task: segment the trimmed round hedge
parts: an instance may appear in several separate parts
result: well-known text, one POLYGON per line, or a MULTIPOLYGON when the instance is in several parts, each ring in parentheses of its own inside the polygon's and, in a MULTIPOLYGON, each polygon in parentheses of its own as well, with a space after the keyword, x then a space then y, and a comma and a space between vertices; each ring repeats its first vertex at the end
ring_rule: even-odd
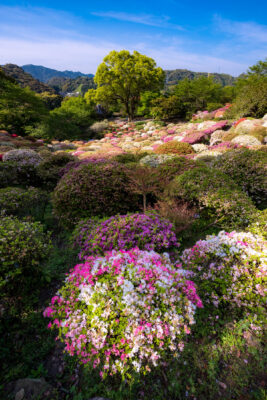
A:
POLYGON ((103 254, 107 251, 114 250, 129 250, 132 248, 137 247, 142 250, 154 250, 158 252, 162 252, 175 246, 178 247, 178 243, 171 223, 164 218, 154 213, 138 214, 113 216, 110 218, 97 224, 94 220, 90 219, 86 221, 81 221, 75 230, 74 235, 74 245, 80 249, 79 258, 82 259, 92 255, 103 254))
POLYGON ((42 185, 49 189, 53 190, 57 183, 61 177, 61 171, 67 164, 71 162, 75 162, 76 158, 70 154, 65 152, 61 152, 56 154, 50 153, 47 154, 46 158, 42 161, 40 163, 37 167, 37 173, 40 178, 42 185))
POLYGON ((239 149, 225 153, 219 157, 214 162, 214 166, 224 173, 231 177, 252 199, 257 205, 266 206, 267 192, 267 171, 266 167, 267 163, 267 153, 259 150, 251 150, 242 148, 244 149, 239 149))
POLYGON ((213 168, 203 167, 205 166, 192 169, 177 177, 168 185, 165 192, 165 196, 171 198, 179 198, 197 205, 200 209, 200 213, 204 213, 207 220, 218 227, 225 229, 231 229, 244 228, 255 220, 258 212, 251 200, 231 178, 220 171, 213 168))
POLYGON ((64 225, 72 225, 80 219, 96 216, 101 217, 114 215, 120 213, 122 214, 127 212, 136 211, 140 208, 138 202, 138 196, 131 193, 127 190, 128 179, 123 165, 113 162, 112 163, 86 164, 82 165, 77 168, 72 169, 61 178, 53 194, 53 203, 56 214, 64 225))
POLYGON ((160 146, 156 148, 155 153, 160 154, 189 154, 194 153, 194 151, 191 145, 187 143, 180 142, 174 141, 170 141, 160 145, 160 146))

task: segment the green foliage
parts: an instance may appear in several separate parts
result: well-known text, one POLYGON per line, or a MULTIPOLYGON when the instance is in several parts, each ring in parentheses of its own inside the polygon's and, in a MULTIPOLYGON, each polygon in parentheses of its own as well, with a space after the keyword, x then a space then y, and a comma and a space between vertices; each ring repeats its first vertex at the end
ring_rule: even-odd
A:
POLYGON ((25 284, 29 287, 34 283, 34 279, 42 275, 42 271, 41 262, 46 258, 50 251, 51 247, 49 236, 44 233, 42 225, 38 222, 32 222, 25 220, 21 221, 14 217, 1 217, 0 230, 0 249, 1 257, 0 280, 0 284, 1 290, 7 291, 12 290, 18 285, 25 284))
POLYGON ((239 78, 236 83, 236 90, 237 94, 233 105, 228 111, 227 115, 231 118, 252 117, 256 118, 260 118, 264 116, 267 112, 267 76, 266 69, 267 61, 259 61, 258 63, 250 68, 247 74, 244 75, 239 78))
POLYGON ((60 95, 47 92, 41 92, 39 96, 43 101, 48 109, 48 110, 52 110, 56 108, 60 107, 63 97, 60 95))
POLYGON ((64 225, 71 225, 80 219, 93 216, 111 216, 120 213, 139 210, 137 196, 131 194, 126 188, 128 181, 125 171, 125 167, 121 164, 113 163, 108 164, 104 163, 91 164, 89 163, 70 170, 69 172, 65 174, 59 182, 53 194, 53 203, 56 214, 64 225))
POLYGON ((131 55, 129 51, 123 50, 119 52, 114 50, 109 53, 98 67, 96 74, 94 79, 98 87, 97 91, 99 100, 107 100, 111 103, 121 104, 125 109, 125 111, 131 120, 135 116, 136 110, 140 102, 140 98, 141 94, 147 91, 155 91, 159 90, 163 87, 164 79, 164 71, 160 68, 156 68, 156 64, 154 60, 135 51, 131 55))
POLYGON ((46 116, 47 111, 42 99, 28 88, 22 88, 9 79, 7 79, 3 72, 0 69, 0 129, 5 129, 9 131, 13 131, 19 134, 25 134, 25 132, 32 128, 46 116))
POLYGON ((176 141, 170 141, 160 145, 155 151, 155 153, 162 154, 190 154, 194 153, 194 151, 191 145, 187 143, 184 143, 176 141))
POLYGON ((48 197, 46 193, 35 188, 23 189, 16 187, 8 187, 0 190, 0 212, 9 215, 13 215, 21 217, 27 216, 31 216, 37 219, 42 219, 47 201, 48 201, 48 197))
POLYGON ((233 89, 224 88, 218 83, 214 82, 213 78, 202 76, 193 80, 185 79, 180 81, 177 85, 170 89, 170 91, 166 96, 156 99, 153 104, 152 113, 154 117, 166 119, 177 118, 186 118, 190 119, 192 115, 199 110, 213 110, 222 106, 226 102, 231 101, 233 96, 233 89))
POLYGON ((72 97, 66 99, 62 102, 60 107, 50 111, 48 118, 32 132, 32 136, 40 137, 46 139, 57 139, 57 140, 89 138, 92 137, 92 132, 90 132, 90 125, 94 122, 95 116, 95 110, 88 104, 84 98, 80 97, 72 97))
POLYGON ((224 229, 237 229, 245 227, 254 221, 256 217, 257 211, 249 197, 245 194, 233 180, 225 174, 218 170, 205 167, 199 167, 188 171, 174 179, 166 190, 166 195, 171 198, 180 198, 186 201, 189 201, 199 206, 202 215, 205 215, 206 224, 212 224, 224 229))
POLYGON ((82 95, 83 95, 90 89, 94 89, 96 86, 94 82, 93 77, 81 76, 74 78, 60 77, 54 76, 47 81, 47 84, 53 88, 57 93, 69 93, 69 92, 73 93, 78 92, 82 95))
POLYGON ((237 149, 233 151, 226 152, 219 157, 213 162, 214 166, 234 180, 252 199, 258 206, 262 207, 266 206, 267 190, 266 168, 267 158, 267 153, 259 150, 251 150, 243 148, 245 149, 237 149))
POLYGON ((160 96, 160 93, 158 92, 147 91, 143 93, 141 93, 140 98, 140 102, 139 106, 137 110, 137 115, 140 116, 147 117, 151 117, 152 115, 151 110, 152 102, 160 96))
POLYGON ((135 153, 125 153, 119 154, 114 157, 114 161, 116 161, 123 164, 136 163, 137 163, 144 157, 149 153, 145 152, 140 152, 140 153, 133 154, 135 153))
POLYGON ((16 163, 12 162, 0 162, 0 188, 9 187, 7 186, 12 186, 17 183, 17 170, 16 163))

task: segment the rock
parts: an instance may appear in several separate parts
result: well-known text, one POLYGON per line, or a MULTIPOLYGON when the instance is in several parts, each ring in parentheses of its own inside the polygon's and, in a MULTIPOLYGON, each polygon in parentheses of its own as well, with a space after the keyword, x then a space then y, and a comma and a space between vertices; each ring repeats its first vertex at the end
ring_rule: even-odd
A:
POLYGON ((247 135, 249 134, 243 134, 245 135, 240 135, 234 138, 231 142, 234 143, 244 146, 254 146, 261 145, 261 143, 258 139, 253 136, 247 135))
POLYGON ((34 400, 38 398, 41 398, 42 395, 52 390, 52 386, 46 382, 44 378, 36 379, 24 378, 26 379, 20 379, 10 384, 9 385, 9 390, 12 395, 13 395, 15 400, 34 400))
POLYGON ((15 396, 15 400, 22 400, 24 398, 25 392, 24 388, 23 388, 17 392, 15 396))

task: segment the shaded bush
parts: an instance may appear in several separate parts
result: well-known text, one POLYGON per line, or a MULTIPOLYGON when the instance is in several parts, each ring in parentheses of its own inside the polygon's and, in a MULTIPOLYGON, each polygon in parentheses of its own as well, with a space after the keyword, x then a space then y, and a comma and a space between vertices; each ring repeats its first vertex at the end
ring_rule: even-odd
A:
POLYGON ((86 221, 81 221, 74 232, 74 243, 80 250, 79 258, 82 259, 94 254, 102 254, 107 251, 124 249, 129 250, 135 247, 145 250, 154 250, 158 252, 164 251, 178 245, 173 229, 172 225, 169 221, 158 215, 153 213, 139 214, 114 216, 96 225, 95 221, 90 220, 86 221))
POLYGON ((3 188, 8 186, 12 186, 16 184, 17 182, 17 168, 15 163, 13 162, 0 162, 0 187, 3 188))
POLYGON ((94 216, 110 216, 119 213, 125 213, 138 210, 139 206, 137 196, 133 195, 125 189, 128 182, 124 166, 114 162, 109 164, 105 163, 88 163, 72 169, 62 177, 54 191, 53 202, 56 214, 61 220, 63 224, 70 225, 83 218, 94 216))
POLYGON ((267 152, 245 149, 238 149, 233 151, 224 153, 214 161, 214 166, 234 180, 252 199, 257 205, 262 206, 266 205, 267 191, 266 164, 267 166, 267 152))
POLYGON ((156 148, 155 152, 159 154, 190 154, 195 152, 190 144, 176 141, 170 141, 160 145, 160 146, 156 148))
POLYGON ((234 229, 246 227, 250 223, 254 221, 257 211, 251 200, 232 179, 225 174, 218 170, 205 167, 199 167, 188 171, 177 177, 171 182, 166 190, 165 195, 170 198, 180 198, 200 207, 201 214, 205 217, 207 224, 211 223, 221 228, 228 229, 234 229))
POLYGON ((37 169, 37 173, 40 178, 42 185, 50 189, 54 188, 61 177, 61 172, 63 167, 65 167, 68 163, 73 162, 76 160, 74 156, 65 152, 55 154, 51 153, 47 154, 44 160, 38 165, 37 169))
POLYGON ((47 201, 48 201, 48 197, 46 193, 35 188, 23 189, 16 187, 9 187, 0 189, 0 214, 2 211, 3 214, 21 216, 19 217, 28 216, 32 216, 37 219, 42 219, 47 201))
POLYGON ((42 274, 41 262, 47 257, 51 248, 49 236, 44 233, 42 225, 38 222, 32 222, 24 220, 21 221, 14 217, 0 217, 0 252, 1 256, 0 279, 0 287, 4 292, 12 290, 16 287, 20 286, 20 292, 34 284, 34 278, 40 277, 42 274))
POLYGON ((19 165, 24 166, 22 165, 37 166, 42 160, 41 156, 38 153, 33 150, 29 149, 20 149, 16 150, 12 150, 4 154, 3 159, 4 162, 8 161, 15 162, 19 165))

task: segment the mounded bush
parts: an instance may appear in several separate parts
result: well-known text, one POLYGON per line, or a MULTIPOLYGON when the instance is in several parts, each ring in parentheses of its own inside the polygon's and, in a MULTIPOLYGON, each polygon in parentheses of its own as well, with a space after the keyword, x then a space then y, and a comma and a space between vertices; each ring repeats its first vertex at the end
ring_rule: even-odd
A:
POLYGON ((18 220, 16 217, 6 216, 0 218, 0 252, 1 256, 0 273, 0 287, 3 292, 9 292, 20 286, 20 293, 27 287, 31 286, 36 278, 42 276, 42 268, 41 263, 48 255, 51 249, 50 236, 44 233, 42 225, 38 222, 32 222, 25 220, 18 220))
POLYGON ((102 254, 106 251, 123 249, 128 250, 135 247, 145 250, 154 250, 158 252, 166 251, 174 246, 178 246, 177 240, 172 225, 169 221, 158 215, 153 213, 147 214, 138 214, 114 216, 96 225, 92 220, 80 222, 74 233, 74 243, 80 250, 79 256, 81 260, 89 255, 102 254))
POLYGON ((179 198, 183 200, 188 201, 198 206, 201 214, 205 216, 207 223, 211 223, 218 227, 225 229, 231 229, 244 228, 256 218, 257 210, 251 200, 231 178, 220 171, 213 168, 203 167, 198 167, 185 172, 184 174, 177 177, 172 181, 166 189, 165 195, 170 198, 179 198))
POLYGON ((78 168, 72 168, 62 177, 54 191, 53 198, 53 202, 56 215, 60 218, 63 224, 68 225, 74 224, 77 220, 94 216, 102 217, 105 216, 111 216, 120 213, 125 213, 138 210, 139 208, 137 196, 130 193, 126 188, 128 181, 123 164, 114 163, 89 163, 80 165, 78 168))
POLYGON ((46 193, 36 188, 23 189, 18 187, 9 187, 0 189, 0 214, 3 213, 3 214, 21 216, 32 216, 38 219, 41 218, 44 212, 48 197, 46 193))
POLYGON ((3 188, 8 186, 12 186, 16 184, 17 184, 17 168, 15 163, 13 162, 0 162, 0 188, 3 188))
POLYGON ((51 305, 44 311, 44 316, 51 318, 50 327, 59 329, 59 337, 65 344, 66 351, 72 356, 76 355, 81 363, 88 364, 100 370, 100 375, 104 378, 108 375, 120 374, 123 378, 130 377, 135 372, 146 373, 155 366, 159 366, 178 356, 183 349, 185 335, 190 333, 190 327, 194 322, 195 307, 202 307, 202 303, 196 292, 194 283, 185 279, 185 271, 175 268, 171 263, 167 255, 162 256, 152 251, 142 251, 136 248, 129 251, 114 251, 106 253, 105 257, 91 257, 83 264, 78 264, 70 272, 63 287, 59 290, 58 295, 52 298, 51 305))
POLYGON ((160 154, 191 154, 195 152, 190 144, 176 141, 170 141, 160 145, 160 146, 156 148, 155 153, 160 154))
POLYGON ((263 206, 266 201, 267 195, 267 173, 266 169, 267 161, 267 152, 245 149, 239 149, 225 153, 216 159, 214 166, 234 180, 252 199, 257 204, 263 206))
POLYGON ((234 232, 229 233, 222 231, 217 235, 207 236, 206 240, 199 240, 192 248, 184 250, 181 258, 184 266, 191 271, 191 278, 197 285, 200 296, 203 301, 204 308, 201 312, 205 318, 205 321, 213 320, 226 317, 241 317, 249 313, 252 317, 255 313, 259 316, 265 313, 264 309, 266 298, 266 243, 261 237, 248 232, 234 232))
POLYGON ((187 159, 183 157, 176 157, 174 158, 166 161, 158 165, 157 169, 159 177, 158 179, 159 181, 164 183, 163 187, 165 184, 170 182, 174 177, 182 174, 186 171, 195 168, 200 165, 200 163, 193 160, 187 159))
POLYGON ((30 165, 36 167, 42 160, 41 156, 36 152, 34 150, 28 149, 19 149, 17 150, 12 150, 4 154, 3 159, 4 162, 9 161, 15 162, 19 165, 30 165))
POLYGON ((37 173, 42 183, 42 186, 45 186, 46 188, 53 189, 61 177, 62 168, 66 166, 70 162, 75 162, 75 157, 65 152, 61 152, 56 154, 51 153, 47 155, 45 159, 41 161, 37 168, 37 173))

